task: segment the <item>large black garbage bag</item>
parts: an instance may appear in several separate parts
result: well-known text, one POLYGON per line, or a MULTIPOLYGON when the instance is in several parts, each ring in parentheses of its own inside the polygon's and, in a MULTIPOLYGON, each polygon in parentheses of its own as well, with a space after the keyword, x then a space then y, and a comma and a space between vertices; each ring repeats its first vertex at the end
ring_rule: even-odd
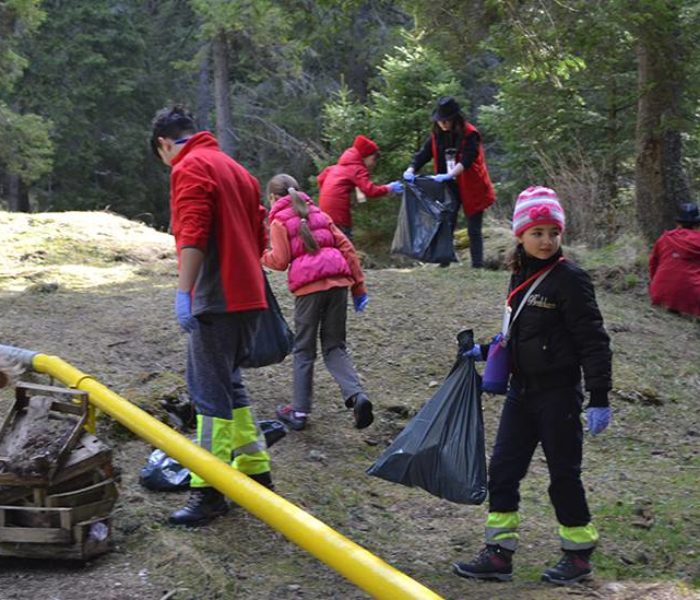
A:
POLYGON ((454 249, 452 220, 458 208, 449 186, 445 183, 436 181, 428 177, 417 177, 413 183, 406 182, 394 237, 392 243, 391 252, 430 263, 439 263, 456 262, 457 258, 454 249))
POLYGON ((374 464, 368 469, 367 473, 389 481, 412 487, 419 487, 438 497, 462 504, 481 504, 487 496, 487 478, 484 433, 481 405, 479 376, 474 367, 474 359, 458 356, 457 361, 440 389, 421 409, 374 464))
MULTIPOLYGON (((168 455, 160 449, 154 449, 149 456, 145 465, 141 470, 139 480, 142 485, 148 489, 155 491, 176 491, 189 488, 190 482, 190 470, 168 455)), ((268 448, 285 436, 287 430, 281 422, 276 420, 263 420, 258 423, 265 437, 266 443, 268 448)), ((190 437, 191 441, 196 442, 196 437, 190 437)))
POLYGON ((266 274, 264 274, 265 282, 266 296, 268 307, 263 313, 260 318, 257 332, 249 349, 248 355, 240 365, 244 368, 255 368, 280 363, 293 350, 294 334, 285 319, 270 285, 266 274))

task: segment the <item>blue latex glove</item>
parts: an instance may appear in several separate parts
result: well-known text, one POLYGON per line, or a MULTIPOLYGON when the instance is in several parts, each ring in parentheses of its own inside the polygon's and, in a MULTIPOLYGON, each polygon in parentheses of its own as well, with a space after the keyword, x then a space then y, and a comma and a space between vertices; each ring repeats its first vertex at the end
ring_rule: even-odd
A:
POLYGON ((447 173, 443 174, 440 174, 432 176, 434 180, 440 182, 444 182, 449 181, 453 179, 453 176, 447 173))
POLYGON ((403 192, 403 185, 401 182, 397 181, 393 181, 387 184, 389 188, 391 193, 395 194, 399 194, 403 192))
POLYGON ((178 289, 177 291, 175 305, 175 312, 177 320, 181 327, 185 332, 190 333, 197 327, 197 319, 192 315, 191 308, 191 294, 178 289))
POLYGON ((354 308, 356 312, 363 312, 367 305, 369 301, 368 294, 363 294, 359 296, 353 297, 354 308))
POLYGON ((589 407, 586 411, 588 431, 593 435, 599 434, 607 428, 611 419, 611 407, 589 407))
POLYGON ((403 179, 408 182, 412 182, 414 181, 416 177, 415 173, 412 168, 408 168, 403 174, 403 179))
POLYGON ((468 357, 472 358, 476 361, 482 361, 483 359, 481 350, 481 346, 478 344, 474 344, 474 346, 469 350, 462 353, 462 357, 468 357))

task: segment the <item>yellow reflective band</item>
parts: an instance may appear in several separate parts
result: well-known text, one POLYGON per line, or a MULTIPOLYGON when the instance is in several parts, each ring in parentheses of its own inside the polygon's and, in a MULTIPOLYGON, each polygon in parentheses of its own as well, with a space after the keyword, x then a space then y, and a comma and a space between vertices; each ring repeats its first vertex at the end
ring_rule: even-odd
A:
MULTIPOLYGON (((233 444, 233 420, 224 419, 202 415, 197 415, 197 437, 198 445, 205 449, 224 462, 229 463, 233 444)), ((200 477, 192 471, 190 485, 192 487, 208 487, 208 484, 200 477)))
POLYGON ((265 439, 256 422, 250 407, 244 407, 233 410, 233 446, 235 457, 231 464, 237 470, 248 475, 253 475, 270 471, 270 458, 266 448, 265 439))
POLYGON ((567 527, 562 525, 559 529, 559 533, 562 543, 562 547, 566 550, 580 550, 593 548, 599 540, 599 535, 594 525, 590 523, 585 526, 567 527))

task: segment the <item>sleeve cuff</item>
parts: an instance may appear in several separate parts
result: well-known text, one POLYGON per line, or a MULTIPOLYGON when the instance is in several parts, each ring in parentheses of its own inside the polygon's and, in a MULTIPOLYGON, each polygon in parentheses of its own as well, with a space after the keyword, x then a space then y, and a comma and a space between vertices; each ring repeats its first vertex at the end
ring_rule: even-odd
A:
POLYGON ((608 390, 596 389, 598 390, 590 390, 590 400, 588 406, 591 407, 609 407, 608 390))

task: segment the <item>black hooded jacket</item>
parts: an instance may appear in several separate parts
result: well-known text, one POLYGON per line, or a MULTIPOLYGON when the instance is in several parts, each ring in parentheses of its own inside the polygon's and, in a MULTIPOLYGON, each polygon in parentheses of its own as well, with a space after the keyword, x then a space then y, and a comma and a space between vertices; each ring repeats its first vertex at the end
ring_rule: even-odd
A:
MULTIPOLYGON (((607 404, 607 392, 612 388, 612 356, 609 337, 603 325, 603 319, 597 304, 592 281, 586 272, 570 261, 564 260, 556 265, 530 296, 513 326, 510 345, 513 375, 523 387, 533 390, 541 390, 579 383, 583 369, 586 390, 591 392, 591 405, 607 404)), ((528 257, 520 245, 518 249, 523 267, 512 275, 510 286, 511 290, 548 264, 558 262, 562 251, 545 260, 528 257)), ((528 287, 514 295, 511 304, 514 315, 528 287)))

